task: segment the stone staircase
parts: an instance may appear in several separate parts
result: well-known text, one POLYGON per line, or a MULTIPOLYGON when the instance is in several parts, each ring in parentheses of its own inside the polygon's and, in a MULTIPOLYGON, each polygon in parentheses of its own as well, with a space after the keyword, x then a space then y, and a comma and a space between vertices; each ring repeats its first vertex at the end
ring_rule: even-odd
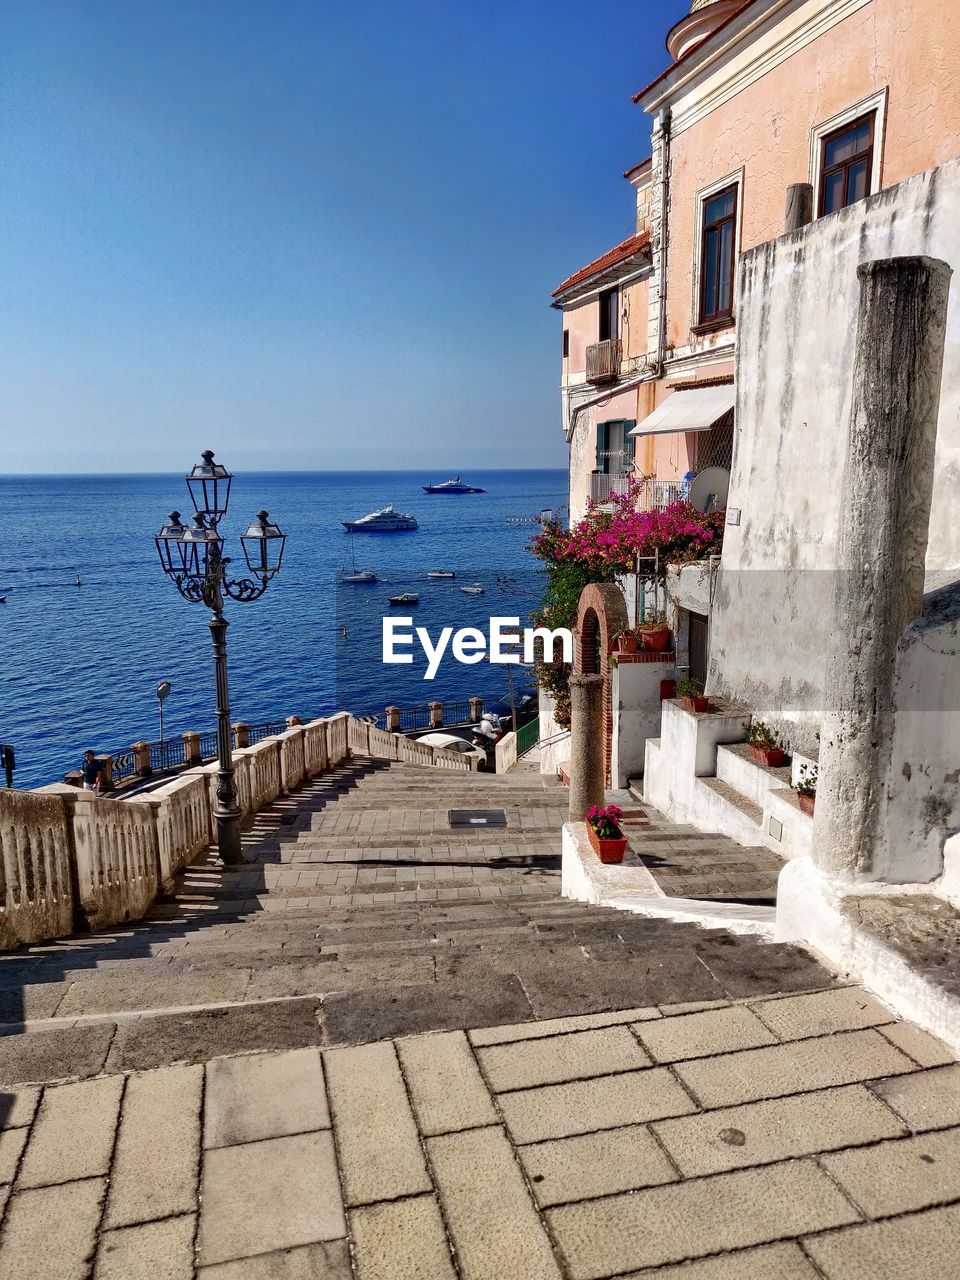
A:
MULTIPOLYGON (((111 931, 23 949, 0 958, 0 1085, 128 1071, 246 1051, 368 1042, 419 1031, 497 1025, 654 1005, 710 1002, 825 987, 831 976, 798 948, 566 901, 560 897, 560 829, 566 810, 566 790, 528 766, 500 777, 354 757, 263 811, 245 837, 248 864, 224 869, 209 855, 183 873, 174 901, 159 904, 146 920, 111 931)), ((656 823, 638 837, 672 855, 705 839, 700 833, 656 823)))

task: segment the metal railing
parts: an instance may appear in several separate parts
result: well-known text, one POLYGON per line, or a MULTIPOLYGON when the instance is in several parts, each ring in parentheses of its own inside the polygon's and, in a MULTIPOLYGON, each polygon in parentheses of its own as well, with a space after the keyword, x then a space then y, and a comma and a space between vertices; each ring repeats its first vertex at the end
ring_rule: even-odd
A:
POLYGON ((186 756, 185 745, 181 737, 150 744, 150 768, 155 771, 162 771, 182 765, 186 762, 186 756))
POLYGON ((249 742, 251 746, 259 742, 265 738, 284 732, 287 727, 285 720, 278 722, 269 722, 256 725, 251 725, 249 729, 249 742))
POLYGON ((112 763, 111 775, 114 783, 134 775, 136 767, 135 753, 131 750, 111 753, 112 763))
POLYGON ((588 346, 586 350, 586 381, 595 383, 613 381, 619 377, 621 358, 621 343, 619 339, 610 339, 588 346))
POLYGON ((595 472, 590 476, 590 500, 596 503, 603 503, 609 501, 611 495, 625 494, 628 490, 631 477, 630 473, 610 474, 595 472))
POLYGON ((671 481, 648 479, 641 482, 639 489, 639 509, 648 511, 655 510, 664 510, 681 500, 684 496, 684 487, 682 481, 671 481))
POLYGON ((518 760, 539 743, 539 730, 540 726, 539 715, 520 727, 516 730, 516 743, 518 760))

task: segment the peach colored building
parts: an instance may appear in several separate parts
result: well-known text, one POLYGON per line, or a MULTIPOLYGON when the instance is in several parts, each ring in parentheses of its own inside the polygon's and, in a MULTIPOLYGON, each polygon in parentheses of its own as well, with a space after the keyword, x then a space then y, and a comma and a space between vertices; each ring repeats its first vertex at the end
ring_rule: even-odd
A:
POLYGON ((671 65, 634 99, 652 120, 652 158, 625 174, 637 194, 637 235, 574 274, 555 291, 553 305, 563 312, 564 348, 562 391, 564 426, 570 445, 570 519, 577 519, 590 499, 601 501, 635 470, 649 477, 648 501, 660 505, 675 499, 692 475, 708 466, 731 467, 737 259, 742 252, 960 155, 960 6, 934 0, 694 0, 691 12, 666 35, 671 65))

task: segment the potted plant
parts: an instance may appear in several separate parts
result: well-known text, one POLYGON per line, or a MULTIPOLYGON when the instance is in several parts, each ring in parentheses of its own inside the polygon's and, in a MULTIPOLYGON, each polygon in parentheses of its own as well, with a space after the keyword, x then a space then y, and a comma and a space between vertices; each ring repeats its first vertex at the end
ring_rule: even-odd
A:
POLYGON ((668 647, 671 633, 666 614, 661 611, 639 625, 641 648, 648 651, 665 652, 668 647))
POLYGON ((600 807, 593 804, 586 816, 587 829, 591 844, 602 863, 613 864, 622 862, 627 842, 621 831, 619 824, 623 814, 621 809, 615 805, 600 807))
POLYGON ((763 721, 752 720, 743 724, 747 743, 754 758, 757 762, 768 767, 778 767, 783 765, 786 759, 786 753, 775 737, 772 731, 763 721))
POLYGON ((818 768, 802 765, 800 771, 799 778, 794 787, 797 793, 801 811, 810 816, 814 816, 818 775, 818 768))
POLYGON ((684 708, 690 712, 699 713, 707 713, 710 708, 709 698, 703 695, 703 689, 702 682, 689 677, 685 677, 677 682, 676 691, 684 708))
POLYGON ((631 654, 636 652, 638 648, 638 638, 636 634, 633 630, 627 628, 620 631, 614 637, 614 642, 619 653, 631 654))

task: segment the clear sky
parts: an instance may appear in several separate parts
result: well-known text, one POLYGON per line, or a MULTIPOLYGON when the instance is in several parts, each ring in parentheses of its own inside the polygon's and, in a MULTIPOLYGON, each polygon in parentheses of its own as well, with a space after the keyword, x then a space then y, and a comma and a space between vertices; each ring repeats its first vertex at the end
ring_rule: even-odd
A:
POLYGON ((180 471, 202 447, 214 447, 232 467, 287 469, 566 465, 559 416, 559 320, 547 302, 559 280, 633 231, 632 192, 620 174, 649 154, 649 122, 629 97, 666 65, 665 32, 689 8, 685 0, 550 0, 389 3, 377 0, 4 0, 0 37, 0 472, 180 471))

